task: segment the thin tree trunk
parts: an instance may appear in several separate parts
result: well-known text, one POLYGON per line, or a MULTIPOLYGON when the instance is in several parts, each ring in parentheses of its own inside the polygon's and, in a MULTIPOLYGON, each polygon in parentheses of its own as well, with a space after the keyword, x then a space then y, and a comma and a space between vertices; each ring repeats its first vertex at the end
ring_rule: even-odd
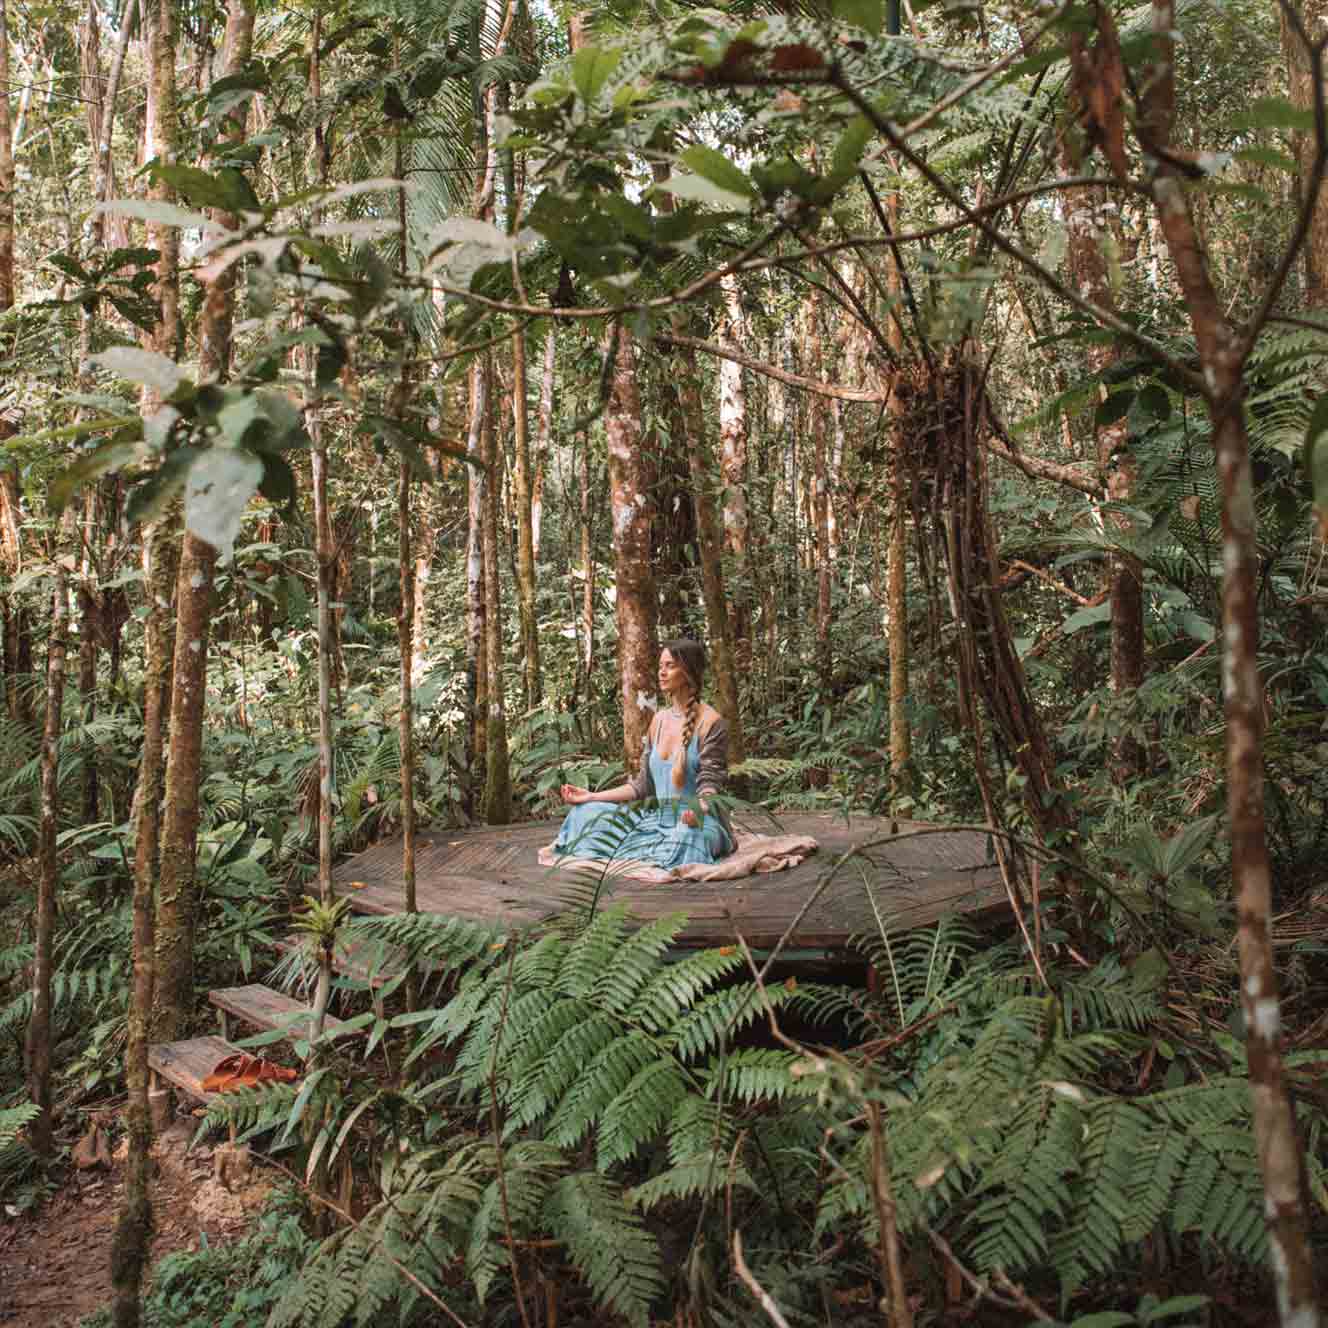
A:
POLYGON ((129 1003, 125 1060, 128 1097, 126 1112, 128 1143, 124 1196, 112 1245, 113 1319, 116 1328, 138 1328, 142 1274, 147 1262, 152 1225, 150 1194, 152 1127, 149 1099, 148 1045, 154 994, 154 905, 163 760, 164 712, 170 666, 170 593, 172 581, 171 542, 168 523, 162 519, 145 532, 146 594, 143 742, 132 816, 135 845, 132 942, 133 972, 129 1003))
MULTIPOLYGON (((1304 247, 1305 305, 1313 311, 1328 305, 1328 201, 1321 190, 1313 213, 1310 230, 1304 247)), ((1314 108, 1313 73, 1308 51, 1298 36, 1285 10, 1281 9, 1281 41, 1287 68, 1289 97, 1293 105, 1311 114, 1314 108)), ((1317 148, 1313 131, 1294 132, 1292 138, 1300 169, 1297 190, 1301 198, 1311 177, 1317 148)), ((1290 0, 1310 34, 1320 40, 1328 22, 1328 0, 1290 0)))
POLYGON ((546 333, 537 430, 537 438, 531 506, 532 546, 534 560, 538 562, 542 531, 543 495, 552 437, 554 405, 556 343, 556 326, 551 322, 546 333))
MULTIPOLYGON (((904 398, 898 370, 895 371, 886 404, 889 438, 889 483, 891 516, 886 563, 887 636, 890 676, 889 682, 890 748, 891 773, 896 790, 908 792, 912 757, 908 702, 910 691, 910 652, 906 566, 908 502, 904 398)), ((887 294, 897 310, 902 294, 902 275, 897 254, 892 251, 887 258, 887 294)), ((902 362, 903 340, 902 328, 898 317, 887 316, 886 339, 898 362, 902 362)), ((887 218, 892 235, 898 232, 899 193, 893 191, 886 198, 887 218)))
MULTIPOLYGON (((748 444, 747 400, 741 364, 722 358, 718 368, 721 471, 723 484, 723 521, 724 547, 729 560, 727 584, 733 605, 731 617, 736 667, 745 673, 750 669, 753 590, 748 562, 747 448, 748 444)), ((737 350, 744 336, 744 322, 736 274, 730 274, 720 281, 726 315, 720 343, 737 350)))
MULTIPOLYGON (((399 569, 400 595, 398 614, 399 677, 400 702, 399 725, 400 769, 403 843, 402 848, 403 900, 406 913, 416 913, 416 812, 414 796, 415 755, 414 742, 414 708, 416 604, 415 561, 412 539, 410 464, 402 458, 398 479, 399 569)), ((402 124, 398 121, 395 137, 395 173, 402 186, 397 193, 398 221, 400 237, 399 274, 404 279, 407 266, 408 221, 406 144, 402 124)), ((404 423, 412 395, 409 356, 403 349, 403 361, 398 380, 394 413, 404 423)), ((405 329, 404 346, 413 345, 409 330, 405 329)), ((415 991, 412 983, 410 1005, 413 1010, 415 991)), ((398 36, 397 63, 400 59, 398 36)))
POLYGON ((200 812, 199 793, 202 771, 203 724, 206 702, 206 678, 211 596, 218 551, 188 529, 184 533, 176 587, 176 636, 171 681, 170 726, 160 850, 160 881, 155 922, 156 972, 154 1031, 159 1040, 168 1041, 181 1037, 193 1008, 194 945, 197 904, 196 855, 200 812))
MULTIPOLYGON (((830 545, 829 498, 829 436, 826 402, 818 397, 806 403, 810 413, 813 455, 811 507, 813 525, 811 546, 817 571, 815 617, 817 675, 823 696, 828 697, 832 681, 830 638, 832 607, 832 553, 830 545)), ((820 379, 824 371, 823 341, 817 300, 814 296, 808 299, 806 308, 808 353, 812 377, 820 379)))
MULTIPOLYGON (((505 825, 511 821, 511 787, 505 711, 502 613, 500 590, 498 547, 501 498, 501 451, 494 426, 491 394, 487 394, 491 402, 483 421, 483 450, 488 476, 483 526, 483 551, 485 594, 485 653, 487 690, 486 733, 486 779, 483 819, 490 825, 505 825)), ((492 367, 486 358, 485 373, 492 373, 492 367)))
POLYGON ((579 478, 581 562, 584 574, 581 611, 582 625, 581 653, 578 665, 584 676, 587 694, 589 694, 594 655, 595 633, 595 585, 596 565, 594 549, 594 511, 592 503, 590 444, 588 431, 581 432, 579 478))
POLYGON ((33 1151, 49 1159, 54 1149, 51 1112, 51 1040, 52 952, 59 876, 57 846, 59 800, 58 771, 65 674, 66 638, 68 623, 68 589, 64 566, 57 561, 48 649, 46 706, 41 751, 41 793, 38 847, 38 887, 34 932, 33 995, 26 1039, 29 1096, 39 1112, 29 1128, 33 1151))
POLYGON ((609 353, 615 357, 609 397, 604 417, 608 449, 608 473, 612 511, 619 669, 623 715, 623 757, 628 772, 637 769, 655 706, 658 650, 656 586, 650 554, 652 506, 642 442, 641 411, 633 342, 625 327, 611 326, 609 353))
POLYGON ((483 540, 484 513, 487 503, 488 476, 484 464, 484 421, 487 415, 488 380, 482 361, 477 358, 470 368, 470 413, 467 450, 473 461, 467 465, 468 488, 466 661, 469 710, 467 812, 475 814, 474 793, 485 758, 485 711, 488 691, 485 661, 485 622, 486 606, 483 540))
POLYGON ((527 405, 526 343, 524 333, 518 328, 512 339, 513 371, 512 403, 515 463, 513 474, 518 536, 517 584, 523 648, 523 666, 527 710, 536 708, 542 700, 542 685, 536 605, 536 577, 532 478, 527 405))
MULTIPOLYGON (((1240 974, 1255 1139, 1263 1179, 1268 1242, 1281 1322, 1286 1328, 1316 1328, 1322 1321, 1314 1260, 1308 1236, 1309 1209, 1302 1150, 1282 1059, 1279 992, 1270 933, 1271 871, 1266 834, 1263 782, 1263 693, 1258 671, 1258 556, 1252 476, 1244 404, 1244 352, 1241 339, 1226 320, 1188 204, 1185 180, 1172 160, 1162 157, 1153 169, 1152 190, 1156 211, 1189 313, 1204 376, 1222 498, 1223 561, 1222 626, 1228 825, 1237 913, 1240 974)), ((1175 114, 1174 45, 1176 18, 1173 0, 1152 0, 1154 62, 1145 74, 1146 94, 1140 128, 1159 149, 1171 145, 1175 114)), ((1099 10, 1099 22, 1110 22, 1109 14, 1099 10)))
MULTIPOLYGON (((7 0, 0 0, 0 87, 6 90, 0 98, 0 315, 13 307, 15 296, 14 258, 15 242, 14 186, 15 180, 12 131, 8 90, 11 86, 7 13, 7 0)), ((17 599, 5 601, 4 680, 6 709, 11 718, 25 729, 31 728, 31 717, 18 681, 30 629, 27 611, 17 599)), ((20 532, 22 521, 18 472, 14 466, 0 467, 0 570, 12 579, 22 566, 20 532)), ((0 442, 14 435, 17 426, 6 418, 0 418, 0 442)))
POLYGON ((711 665, 718 709, 728 728, 730 762, 737 764, 743 760, 745 747, 739 701, 738 679, 725 584, 723 560, 723 537, 714 495, 715 474, 712 454, 704 433, 704 415, 695 355, 689 348, 680 348, 673 357, 679 368, 677 380, 693 494, 700 553, 702 588, 710 640, 711 665))
MULTIPOLYGON (((176 635, 172 674, 169 739, 160 859, 160 882, 154 931, 157 948, 154 1029, 163 1041, 179 1038, 192 1011, 197 890, 196 867, 209 637, 217 549, 188 530, 184 532, 176 589, 176 635)), ((234 291, 232 268, 207 289, 200 320, 200 378, 223 382, 229 368, 234 291)), ((223 77, 238 76, 247 65, 252 47, 254 11, 248 0, 231 0, 226 25, 223 77)), ((226 118, 224 141, 241 141, 245 116, 241 110, 226 118)), ((213 213, 222 225, 235 226, 239 220, 225 213, 213 213)))

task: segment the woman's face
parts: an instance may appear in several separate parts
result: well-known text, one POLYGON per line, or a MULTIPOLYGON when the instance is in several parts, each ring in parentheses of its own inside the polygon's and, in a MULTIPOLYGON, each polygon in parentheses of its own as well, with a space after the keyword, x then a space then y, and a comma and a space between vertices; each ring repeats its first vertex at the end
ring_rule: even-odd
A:
POLYGON ((690 684, 685 670, 669 650, 663 650, 660 655, 658 669, 658 679, 661 692, 671 695, 676 692, 685 692, 689 690, 690 684))

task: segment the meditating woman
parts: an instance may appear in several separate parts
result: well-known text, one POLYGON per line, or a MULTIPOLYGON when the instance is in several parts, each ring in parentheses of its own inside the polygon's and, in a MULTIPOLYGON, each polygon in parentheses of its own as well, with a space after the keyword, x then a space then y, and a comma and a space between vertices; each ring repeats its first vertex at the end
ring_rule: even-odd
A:
POLYGON ((717 809, 712 811, 709 798, 722 791, 727 775, 727 728, 719 713, 699 699, 706 659, 703 648, 695 640, 679 639, 666 642, 660 652, 658 681, 667 703, 657 711, 650 726, 639 772, 630 782, 598 792, 564 783, 560 797, 571 807, 552 849, 560 856, 645 862, 667 869, 695 863, 710 864, 734 851, 734 839, 717 809), (654 799, 655 804, 622 815, 618 804, 654 799))

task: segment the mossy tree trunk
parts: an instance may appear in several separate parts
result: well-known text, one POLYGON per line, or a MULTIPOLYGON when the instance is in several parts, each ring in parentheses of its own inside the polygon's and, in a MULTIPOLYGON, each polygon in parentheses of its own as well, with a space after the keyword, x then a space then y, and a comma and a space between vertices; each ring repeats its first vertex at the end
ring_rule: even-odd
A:
MULTIPOLYGON (((193 1005, 195 926, 197 907, 196 867, 209 642, 217 550, 186 528, 183 538, 176 589, 176 634, 171 687, 170 724, 160 856, 160 880, 155 927, 157 954, 154 1030, 165 1041, 181 1036, 193 1005)), ((228 376, 231 353, 234 295, 234 269, 229 267, 206 290, 199 325, 200 381, 223 382, 228 376)), ((254 22, 253 0, 230 0, 224 42, 223 77, 237 77, 249 65, 254 22)), ((224 121, 222 143, 243 142, 245 112, 238 108, 224 121)), ((221 226, 236 228, 240 218, 215 209, 212 216, 221 226)))
POLYGON ((639 765, 657 694, 657 592, 651 557, 652 503, 650 499, 633 340, 624 327, 611 327, 609 353, 614 356, 610 393, 604 416, 608 448, 608 472, 612 518, 618 640, 618 661, 623 713, 623 757, 629 774, 639 765))
POLYGON ((48 646, 45 714, 40 757, 41 784, 38 841, 38 886, 33 933, 32 1002, 26 1036, 26 1049, 29 1096, 39 1113, 30 1125, 30 1139, 35 1152, 48 1159, 54 1148, 51 1108, 51 1037, 52 953, 59 877, 57 845, 59 801, 59 747, 65 680, 66 644, 68 625, 68 584, 63 564, 57 564, 48 646))
POLYGON ((475 793, 485 761, 486 744, 485 711, 487 706, 488 686, 485 651, 485 622, 487 607, 484 566, 483 531, 488 479, 484 464, 484 422, 487 415, 488 378, 481 361, 477 359, 470 369, 470 416, 468 428, 467 452, 471 460, 467 467, 468 487, 466 565, 466 645, 467 689, 470 717, 468 732, 466 807, 469 813, 475 813, 475 793))
MULTIPOLYGON (((489 825, 505 825, 511 821, 511 788, 505 710, 502 614, 498 558, 501 497, 501 453, 493 420, 492 393, 488 393, 490 407, 483 418, 483 450, 488 476, 483 526, 483 547, 485 598, 485 658, 487 687, 486 730, 486 773, 484 819, 489 825)), ((485 374, 492 374, 492 365, 486 361, 485 374)))
MULTIPOLYGON (((730 614, 736 667, 744 671, 750 668, 753 589, 748 557, 749 533, 747 478, 748 421, 746 392, 741 364, 726 358, 720 360, 718 372, 719 388, 720 465, 722 480, 723 537, 728 566, 727 584, 732 607, 730 614)), ((737 278, 732 273, 720 281, 726 314, 720 338, 724 345, 738 349, 744 337, 744 321, 737 278)))

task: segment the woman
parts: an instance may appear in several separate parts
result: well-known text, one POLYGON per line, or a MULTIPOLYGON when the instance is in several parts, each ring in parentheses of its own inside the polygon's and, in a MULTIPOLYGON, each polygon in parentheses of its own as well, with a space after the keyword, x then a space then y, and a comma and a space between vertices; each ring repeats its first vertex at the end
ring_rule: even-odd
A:
POLYGON ((666 869, 694 863, 710 864, 734 851, 733 838, 717 809, 712 813, 708 798, 722 791, 727 774, 727 728, 719 713, 699 699, 706 660, 703 649, 696 641, 681 639, 665 642, 659 657, 659 687, 668 703, 657 711, 650 727, 639 772, 631 781, 599 793, 564 783, 560 797, 571 807, 553 847, 556 855, 644 862, 666 869), (656 804, 623 815, 615 805, 653 798, 656 804))

